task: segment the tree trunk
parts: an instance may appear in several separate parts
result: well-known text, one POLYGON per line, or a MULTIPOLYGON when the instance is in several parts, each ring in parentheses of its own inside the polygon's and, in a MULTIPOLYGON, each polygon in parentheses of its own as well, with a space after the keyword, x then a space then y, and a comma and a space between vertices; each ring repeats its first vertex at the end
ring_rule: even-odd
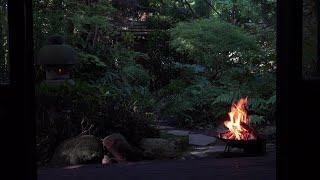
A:
POLYGON ((235 0, 232 2, 231 17, 231 23, 235 25, 237 21, 237 0, 235 0))

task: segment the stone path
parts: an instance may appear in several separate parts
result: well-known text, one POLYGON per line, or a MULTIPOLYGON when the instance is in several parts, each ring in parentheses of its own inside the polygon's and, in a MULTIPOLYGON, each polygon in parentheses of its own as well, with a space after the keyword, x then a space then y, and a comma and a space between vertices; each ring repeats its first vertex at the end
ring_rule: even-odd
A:
POLYGON ((169 134, 171 134, 177 136, 188 136, 190 133, 190 131, 184 130, 165 130, 162 132, 165 132, 169 134))
MULTIPOLYGON (((194 159, 206 157, 214 157, 219 153, 223 152, 225 148, 225 143, 215 138, 216 134, 217 131, 221 132, 225 130, 221 127, 220 127, 216 130, 189 130, 177 129, 173 127, 169 126, 159 126, 158 129, 160 129, 162 133, 164 133, 176 136, 188 136, 189 141, 188 142, 190 147, 189 150, 182 155, 181 159, 194 159)), ((275 152, 275 145, 273 144, 267 144, 267 151, 270 152, 275 152)), ((237 153, 238 152, 242 152, 242 149, 235 148, 231 148, 231 152, 237 153)))
POLYGON ((206 135, 204 134, 199 133, 187 130, 182 130, 174 129, 174 128, 169 126, 165 126, 165 129, 163 126, 158 128, 163 132, 164 133, 165 133, 177 136, 188 136, 189 140, 189 145, 202 146, 206 146, 210 144, 214 143, 218 140, 215 137, 206 135))
POLYGON ((211 137, 206 135, 200 134, 190 134, 189 137, 189 143, 190 145, 205 146, 216 142, 218 140, 214 137, 211 137))

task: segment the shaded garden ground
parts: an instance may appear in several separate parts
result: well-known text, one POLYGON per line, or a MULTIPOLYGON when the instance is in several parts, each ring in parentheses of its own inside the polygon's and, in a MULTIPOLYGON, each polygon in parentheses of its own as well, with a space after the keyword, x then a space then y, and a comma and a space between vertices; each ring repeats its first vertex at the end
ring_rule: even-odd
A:
POLYGON ((186 179, 217 180, 235 180, 233 179, 242 180, 272 180, 276 178, 276 157, 275 152, 268 152, 266 156, 258 157, 219 158, 212 157, 208 158, 203 158, 191 160, 181 160, 159 161, 151 161, 141 162, 124 165, 119 164, 117 165, 104 167, 100 164, 96 165, 90 165, 76 166, 67 168, 49 169, 51 168, 43 169, 39 169, 38 174, 39 180, 70 180, 72 179, 83 180, 121 179, 160 180, 175 179, 181 179, 188 180, 186 179))
MULTIPOLYGON (((164 135, 155 128, 158 122, 165 122, 177 129, 194 130, 211 130, 223 124, 227 117, 231 103, 242 97, 248 96, 248 109, 251 125, 259 131, 269 126, 274 127, 276 98, 275 89, 275 19, 276 0, 231 0, 225 1, 187 0, 147 0, 106 0, 92 1, 64 0, 42 1, 33 0, 34 30, 34 50, 36 55, 42 48, 53 44, 58 46, 69 44, 77 54, 77 61, 69 72, 73 83, 67 83, 57 86, 50 86, 47 82, 47 65, 41 63, 36 65, 36 95, 37 162, 39 167, 48 166, 56 154, 66 160, 61 152, 68 151, 69 157, 77 162, 87 163, 92 160, 99 164, 102 152, 99 140, 94 144, 90 144, 85 138, 102 139, 112 134, 120 134, 133 146, 143 151, 142 142, 163 142, 170 141, 171 147, 176 147, 170 136, 164 135), (85 151, 90 159, 82 160, 80 154, 85 151), (90 157, 92 148, 96 152, 97 158, 90 157), (67 149, 59 150, 62 144, 66 144, 67 149), (81 148, 73 148, 73 144, 77 144, 81 148), (83 141, 76 139, 85 135, 83 141)), ((61 69, 55 69, 61 73, 61 69)), ((170 151, 169 155, 175 154, 170 151)))
POLYGON ((92 179, 96 180, 105 179, 147 179, 145 180, 153 179, 157 180, 164 179, 164 180, 171 179, 205 179, 226 180, 230 179, 245 180, 271 180, 276 178, 276 155, 274 142, 268 141, 266 148, 267 153, 263 156, 259 156, 247 157, 240 153, 240 149, 235 148, 228 154, 224 154, 225 143, 213 137, 216 131, 204 130, 188 130, 178 129, 168 126, 160 126, 161 137, 168 140, 174 140, 182 139, 186 140, 187 146, 178 156, 170 160, 160 160, 120 163, 104 165, 100 164, 88 164, 68 166, 56 168, 39 168, 38 173, 39 180, 52 180, 57 179, 61 180, 68 179, 87 180, 92 179))

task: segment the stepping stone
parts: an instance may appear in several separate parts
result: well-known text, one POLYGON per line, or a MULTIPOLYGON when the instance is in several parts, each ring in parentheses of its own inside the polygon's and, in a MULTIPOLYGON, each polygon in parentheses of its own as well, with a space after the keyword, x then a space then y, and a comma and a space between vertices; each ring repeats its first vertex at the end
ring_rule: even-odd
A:
POLYGON ((224 152, 225 146, 226 145, 217 145, 216 146, 212 146, 208 147, 208 149, 204 151, 207 153, 222 152, 224 152))
POLYGON ((223 152, 225 148, 225 145, 215 145, 213 146, 202 146, 196 147, 192 150, 194 151, 201 152, 199 151, 204 152, 223 152))
POLYGON ((177 136, 188 136, 190 132, 189 131, 181 130, 169 130, 167 131, 166 132, 166 133, 171 134, 177 136))
POLYGON ((168 126, 157 126, 156 128, 159 130, 165 130, 174 129, 174 127, 168 126))
POLYGON ((205 146, 210 144, 216 142, 216 138, 214 137, 208 136, 201 134, 190 134, 189 137, 189 144, 194 145, 201 146, 205 146))
MULTIPOLYGON (((207 157, 217 157, 218 154, 224 153, 225 147, 225 145, 215 145, 213 146, 202 146, 194 147, 192 150, 185 153, 182 158, 183 160, 190 159, 200 158, 207 157)), ((243 150, 238 148, 232 148, 231 147, 230 152, 238 153, 243 152, 243 150)))
POLYGON ((266 151, 269 152, 276 151, 276 145, 272 143, 267 143, 266 146, 266 151))
POLYGON ((191 158, 191 160, 193 156, 195 158, 204 157, 208 157, 214 154, 215 153, 220 153, 224 152, 225 146, 224 146, 218 145, 220 146, 208 146, 196 147, 185 155, 186 158, 185 159, 191 158))

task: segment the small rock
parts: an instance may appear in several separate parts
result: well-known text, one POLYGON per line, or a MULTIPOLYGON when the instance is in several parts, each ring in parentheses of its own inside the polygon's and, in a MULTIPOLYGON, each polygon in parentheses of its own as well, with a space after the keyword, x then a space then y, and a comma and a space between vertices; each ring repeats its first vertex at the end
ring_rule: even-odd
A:
POLYGON ((144 151, 144 153, 147 157, 155 159, 166 159, 173 158, 178 156, 178 148, 175 142, 173 141, 168 140, 160 138, 145 138, 141 140, 141 147, 144 151))
POLYGON ((116 158, 114 158, 117 162, 122 163, 129 161, 134 161, 141 160, 142 158, 142 152, 130 145, 126 140, 121 134, 115 133, 117 134, 112 134, 108 136, 102 140, 103 146, 116 158))
POLYGON ((104 155, 104 158, 102 160, 102 165, 106 165, 111 164, 111 159, 106 155, 104 155))

